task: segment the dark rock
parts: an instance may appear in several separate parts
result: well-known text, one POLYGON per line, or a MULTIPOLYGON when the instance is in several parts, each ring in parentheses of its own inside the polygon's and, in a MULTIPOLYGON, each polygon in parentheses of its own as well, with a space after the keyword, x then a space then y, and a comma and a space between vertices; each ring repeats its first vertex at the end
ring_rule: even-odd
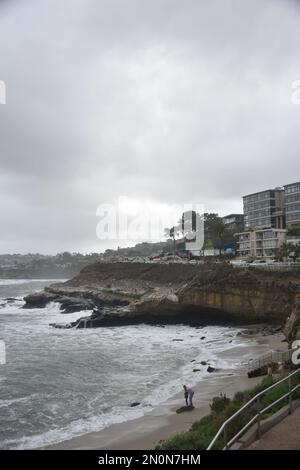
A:
POLYGON ((184 340, 182 339, 172 339, 172 341, 175 341, 180 342, 184 340))
POLYGON ((265 366, 260 368, 259 368, 255 370, 248 372, 248 378, 251 378, 263 376, 267 374, 267 367, 265 366))
POLYGON ((77 297, 60 297, 59 302, 61 306, 61 310, 65 313, 72 313, 80 311, 91 310, 94 306, 94 302, 90 300, 77 297))
POLYGON ((101 311, 98 307, 97 309, 95 308, 94 307, 92 315, 90 317, 91 319, 95 319, 98 318, 103 315, 102 309, 101 311))
POLYGON ((201 369, 193 369, 193 372, 197 372, 201 371, 201 369))
POLYGON ((176 410, 177 415, 178 414, 184 412, 192 411, 194 408, 194 406, 184 406, 176 410))
POLYGON ((209 366, 207 369, 207 372, 211 373, 215 371, 216 369, 213 367, 209 366))
POLYGON ((191 360, 190 362, 195 362, 197 360, 193 359, 195 360, 191 360))
POLYGON ((203 340, 207 337, 203 336, 199 339, 203 340))
POLYGON ((141 404, 139 403, 141 402, 134 402, 130 404, 130 407, 135 407, 141 404))
POLYGON ((57 296, 57 295, 50 293, 43 291, 45 292, 38 292, 33 294, 27 295, 24 299, 25 303, 22 308, 43 308, 49 303, 56 300, 57 296))
POLYGON ((206 366, 207 364, 207 362, 205 361, 201 361, 201 365, 206 366))

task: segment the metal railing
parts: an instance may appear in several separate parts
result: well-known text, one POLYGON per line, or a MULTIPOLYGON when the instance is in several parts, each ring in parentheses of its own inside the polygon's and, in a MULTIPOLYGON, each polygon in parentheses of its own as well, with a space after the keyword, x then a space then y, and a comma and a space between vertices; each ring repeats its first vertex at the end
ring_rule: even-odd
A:
POLYGON ((238 411, 225 421, 209 445, 207 450, 212 450, 217 441, 222 437, 224 445, 223 450, 228 450, 248 429, 252 425, 256 423, 257 425, 257 438, 260 438, 261 432, 261 425, 262 415, 283 400, 288 398, 289 406, 289 412, 293 413, 292 394, 300 387, 300 383, 292 387, 292 378, 299 374, 300 378, 300 369, 297 369, 296 371, 279 380, 256 395, 238 410, 238 411), (245 411, 249 411, 250 406, 256 410, 256 414, 251 418, 247 422, 233 437, 229 438, 228 436, 229 426, 233 423, 236 418, 241 416, 245 411), (267 392, 286 382, 288 383, 288 392, 283 394, 282 396, 275 400, 264 408, 261 408, 261 399, 267 392))
POLYGON ((281 362, 289 362, 291 359, 293 351, 292 349, 288 349, 287 351, 271 351, 271 352, 259 357, 259 358, 250 359, 248 363, 248 372, 259 369, 269 364, 281 362))
MULTIPOLYGON (((249 263, 244 259, 245 260, 241 259, 240 258, 239 263, 231 263, 233 267, 237 268, 248 269, 259 269, 271 271, 292 271, 296 270, 296 271, 300 269, 300 265, 299 261, 293 262, 281 262, 267 263, 269 262, 263 263, 249 263)), ((242 249, 238 250, 236 251, 245 251, 242 249)))

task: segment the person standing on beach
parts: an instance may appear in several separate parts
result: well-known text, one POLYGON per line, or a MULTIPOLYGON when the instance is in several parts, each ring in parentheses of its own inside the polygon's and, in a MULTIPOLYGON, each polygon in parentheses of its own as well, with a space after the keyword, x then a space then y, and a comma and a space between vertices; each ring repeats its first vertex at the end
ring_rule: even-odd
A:
POLYGON ((194 391, 190 388, 189 388, 185 385, 183 385, 184 393, 185 403, 186 401, 186 406, 192 407, 193 405, 193 401, 194 391))
POLYGON ((184 390, 184 396, 186 404, 187 407, 188 405, 188 395, 189 397, 188 391, 186 386, 185 385, 183 386, 184 390))

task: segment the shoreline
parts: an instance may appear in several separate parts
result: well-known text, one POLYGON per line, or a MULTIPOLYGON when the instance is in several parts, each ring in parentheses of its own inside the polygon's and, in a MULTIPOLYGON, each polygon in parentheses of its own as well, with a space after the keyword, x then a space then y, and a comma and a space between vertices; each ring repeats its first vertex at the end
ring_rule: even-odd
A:
MULTIPOLYGON (((261 381, 261 377, 248 379, 246 371, 240 371, 236 373, 221 371, 221 373, 213 373, 203 379, 194 387, 195 395, 195 406, 194 411, 176 414, 176 409, 183 405, 183 394, 179 393, 171 399, 139 418, 111 425, 99 431, 87 433, 50 445, 38 449, 57 450, 143 450, 154 449, 159 442, 167 439, 180 432, 188 430, 194 422, 199 420, 210 412, 210 404, 213 397, 224 393, 231 398, 236 392, 253 387, 261 381)), ((272 350, 287 350, 287 343, 283 341, 283 333, 279 332, 269 335, 264 335, 260 333, 253 335, 243 335, 252 339, 258 344, 265 344, 272 350)))

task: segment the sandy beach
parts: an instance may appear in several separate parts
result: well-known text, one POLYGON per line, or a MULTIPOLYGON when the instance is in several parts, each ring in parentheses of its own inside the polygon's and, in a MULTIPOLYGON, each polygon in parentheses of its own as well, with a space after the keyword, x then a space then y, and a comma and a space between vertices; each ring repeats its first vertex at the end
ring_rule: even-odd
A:
MULTIPOLYGON (((153 449, 162 440, 166 439, 179 432, 188 430, 193 423, 209 413, 210 409, 209 404, 214 396, 218 396, 221 392, 231 397, 238 391, 253 387, 260 382, 260 378, 248 379, 246 369, 238 373, 212 373, 203 380, 195 387, 194 411, 176 414, 176 409, 183 405, 183 395, 180 393, 167 402, 148 413, 144 416, 134 420, 112 425, 98 432, 89 433, 43 448, 48 449, 59 449, 63 450, 74 449, 87 450, 91 449, 106 450, 140 450, 153 449)), ((280 332, 269 336, 256 335, 252 339, 261 344, 266 344, 272 350, 287 350, 287 343, 283 342, 283 336, 280 332)))

